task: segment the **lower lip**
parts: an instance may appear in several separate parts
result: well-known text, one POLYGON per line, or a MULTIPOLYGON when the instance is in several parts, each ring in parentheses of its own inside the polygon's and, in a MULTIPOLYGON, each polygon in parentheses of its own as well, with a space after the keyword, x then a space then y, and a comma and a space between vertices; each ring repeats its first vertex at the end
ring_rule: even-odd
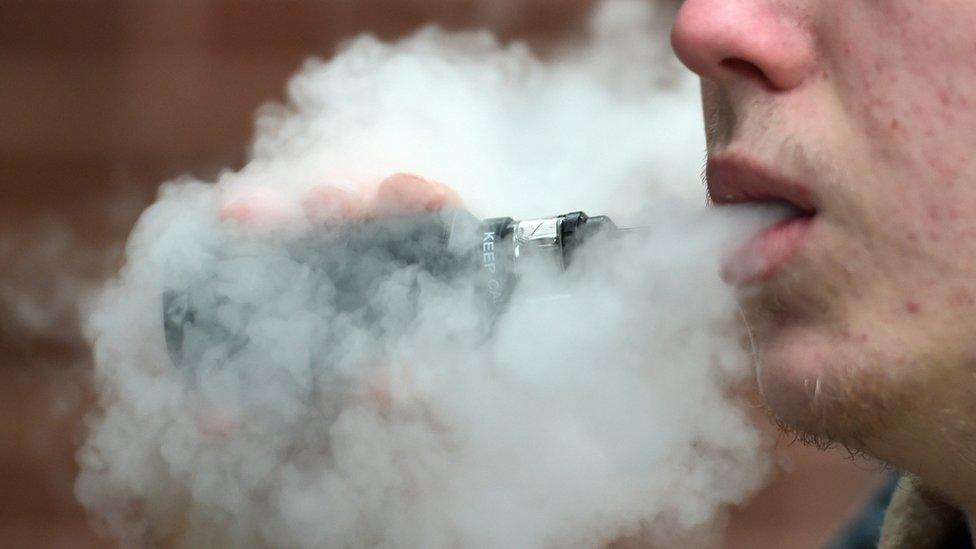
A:
POLYGON ((783 220, 763 230, 745 244, 734 251, 724 262, 722 268, 722 279, 727 283, 738 286, 761 283, 773 277, 802 247, 812 227, 813 215, 783 220))

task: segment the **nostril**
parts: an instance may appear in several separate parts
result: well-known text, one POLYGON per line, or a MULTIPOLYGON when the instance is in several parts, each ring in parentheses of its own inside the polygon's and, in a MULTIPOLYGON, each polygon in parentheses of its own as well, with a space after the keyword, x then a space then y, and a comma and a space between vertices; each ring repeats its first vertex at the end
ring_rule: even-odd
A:
POLYGON ((770 88, 775 87, 772 82, 761 69, 754 64, 739 58, 726 58, 719 63, 723 68, 732 72, 742 77, 755 80, 770 88))

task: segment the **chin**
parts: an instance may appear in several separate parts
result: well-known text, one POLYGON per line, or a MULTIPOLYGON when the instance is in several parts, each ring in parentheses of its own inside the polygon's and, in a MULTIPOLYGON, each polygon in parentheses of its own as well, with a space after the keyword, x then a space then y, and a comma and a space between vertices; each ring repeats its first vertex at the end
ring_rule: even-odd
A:
POLYGON ((824 344, 810 334, 804 334, 802 329, 782 327, 775 334, 765 333, 756 335, 755 346, 756 371, 759 390, 764 402, 771 412, 782 422, 805 431, 817 430, 817 401, 824 388, 825 379, 830 375, 828 371, 834 369, 824 355, 824 344))
POLYGON ((845 330, 801 324, 782 325, 775 332, 757 335, 755 356, 759 389, 764 403, 783 427, 801 434, 804 440, 839 443, 855 450, 868 450, 874 440, 884 436, 885 430, 897 416, 911 409, 910 392, 893 380, 889 369, 897 360, 880 352, 865 341, 850 337, 845 330))

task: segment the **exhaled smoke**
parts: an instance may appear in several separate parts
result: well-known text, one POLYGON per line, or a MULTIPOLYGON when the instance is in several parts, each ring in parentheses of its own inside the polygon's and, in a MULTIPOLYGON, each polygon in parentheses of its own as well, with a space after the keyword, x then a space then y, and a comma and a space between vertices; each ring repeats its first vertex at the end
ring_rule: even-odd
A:
POLYGON ((99 291, 99 284, 112 269, 120 250, 113 249, 101 253, 86 243, 55 217, 42 215, 30 222, 17 227, 17 232, 0 235, 0 256, 6 259, 0 270, 0 340, 17 341, 43 340, 70 345, 80 340, 78 308, 99 291))
POLYGON ((80 455, 79 499, 117 535, 132 543, 151 538, 196 546, 367 547, 598 547, 624 537, 659 543, 711 539, 726 504, 740 501, 757 489, 765 473, 758 437, 728 394, 748 370, 730 328, 734 301, 717 277, 717 260, 734 235, 758 224, 760 215, 722 216, 704 210, 696 174, 702 149, 695 86, 668 58, 659 13, 646 4, 615 2, 602 6, 589 42, 569 48, 555 60, 539 61, 522 45, 501 46, 485 33, 449 34, 430 28, 393 45, 359 37, 329 62, 312 62, 289 84, 289 103, 262 112, 250 164, 212 184, 192 181, 169 182, 129 239, 126 266, 95 306, 88 321, 102 406, 80 455), (386 247, 348 247, 349 232, 377 230, 374 223, 329 228, 301 221, 257 229, 219 220, 220 203, 257 193, 291 220, 300 218, 302 193, 322 184, 363 190, 397 171, 415 172, 453 185, 476 215, 540 216, 582 209, 651 230, 612 246, 584 248, 565 276, 547 280, 543 299, 529 271, 504 312, 490 319, 472 280, 439 276, 396 259, 386 247), (163 294, 175 288, 192 297, 198 314, 180 342, 184 357, 171 357, 163 334, 163 294))

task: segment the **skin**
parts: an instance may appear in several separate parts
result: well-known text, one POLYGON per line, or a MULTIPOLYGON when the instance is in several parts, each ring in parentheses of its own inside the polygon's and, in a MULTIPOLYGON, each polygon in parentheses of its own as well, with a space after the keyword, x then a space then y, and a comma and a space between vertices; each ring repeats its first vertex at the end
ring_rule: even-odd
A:
POLYGON ((687 0, 681 5, 671 38, 679 58, 701 78, 709 158, 745 157, 808 189, 818 210, 810 233, 799 253, 770 279, 740 289, 742 308, 757 361, 757 373, 764 402, 784 425, 816 440, 839 442, 916 475, 922 483, 973 516, 976 511, 976 268, 976 38, 976 3, 958 0, 687 0))

